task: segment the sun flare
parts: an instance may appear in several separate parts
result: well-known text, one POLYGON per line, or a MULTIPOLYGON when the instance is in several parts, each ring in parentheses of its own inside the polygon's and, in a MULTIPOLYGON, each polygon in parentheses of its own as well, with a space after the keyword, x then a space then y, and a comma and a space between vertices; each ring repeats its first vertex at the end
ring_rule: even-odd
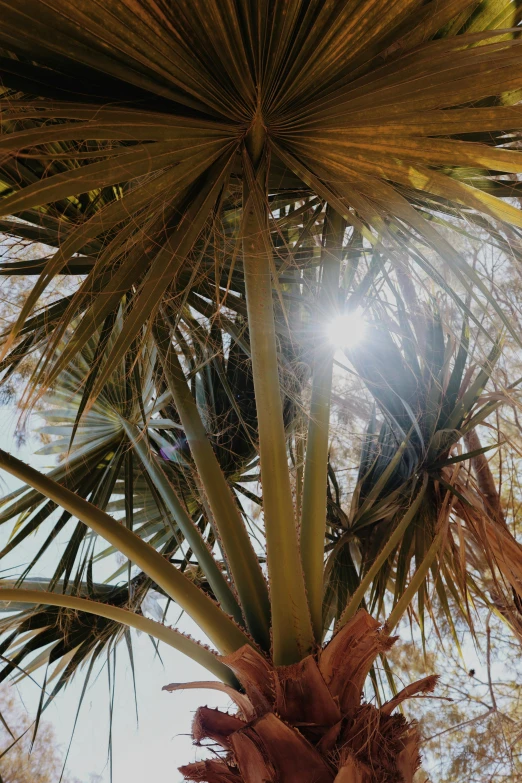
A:
POLYGON ((340 314, 331 320, 327 327, 327 336, 330 343, 338 348, 350 348, 356 346, 364 339, 367 328, 367 324, 359 310, 355 312, 340 314))

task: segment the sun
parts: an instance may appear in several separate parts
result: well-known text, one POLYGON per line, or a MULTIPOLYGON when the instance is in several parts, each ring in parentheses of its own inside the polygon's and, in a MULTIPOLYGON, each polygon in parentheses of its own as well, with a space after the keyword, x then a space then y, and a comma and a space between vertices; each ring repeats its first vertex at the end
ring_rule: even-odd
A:
POLYGON ((330 343, 338 348, 350 348, 356 346, 364 339, 367 328, 367 324, 359 310, 354 312, 340 314, 333 318, 328 324, 326 330, 327 337, 330 343))

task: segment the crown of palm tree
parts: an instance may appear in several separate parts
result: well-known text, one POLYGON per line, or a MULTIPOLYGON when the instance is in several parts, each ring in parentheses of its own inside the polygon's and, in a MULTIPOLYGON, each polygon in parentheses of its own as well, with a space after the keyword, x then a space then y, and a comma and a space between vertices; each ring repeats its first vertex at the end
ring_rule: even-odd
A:
MULTIPOLYGON (((8 376, 30 351, 38 358, 24 395, 30 401, 63 382, 75 396, 76 412, 57 419, 92 462, 90 475, 82 475, 83 455, 47 477, 1 451, 0 464, 49 500, 43 506, 30 490, 13 499, 16 511, 34 513, 19 536, 58 506, 79 522, 69 553, 86 537, 82 523, 135 564, 148 581, 137 590, 131 579, 119 595, 103 593, 89 574, 89 551, 71 583, 72 553, 45 591, 3 587, 3 599, 95 614, 114 625, 99 625, 99 639, 122 623, 144 630, 194 657, 235 688, 240 687, 231 660, 243 657, 270 667, 273 689, 294 666, 317 668, 332 701, 341 697, 320 664, 365 614, 353 615, 364 599, 381 608, 386 584, 393 578, 394 607, 382 639, 387 639, 439 556, 440 571, 456 567, 458 553, 445 543, 452 513, 466 520, 474 539, 506 575, 519 559, 516 541, 500 544, 496 530, 487 537, 467 488, 457 482, 462 455, 449 454, 461 433, 473 428, 490 409, 473 409, 490 369, 486 366, 467 389, 463 381, 465 341, 454 359, 442 351, 440 326, 432 319, 424 367, 403 349, 383 391, 381 355, 351 357, 385 415, 377 436, 369 430, 349 532, 342 531, 328 565, 336 569, 348 534, 360 539, 361 568, 345 602, 332 600, 324 562, 329 424, 334 349, 321 339, 318 320, 339 311, 348 292, 351 309, 364 300, 376 276, 392 268, 401 276, 408 256, 477 321, 469 302, 488 303, 518 342, 518 335, 481 278, 446 238, 448 229, 480 228, 496 247, 518 254, 520 210, 504 198, 516 195, 522 158, 516 148, 522 71, 516 3, 399 0, 255 2, 116 0, 110 3, 2 0, 0 183, 3 232, 46 245, 41 260, 3 263, 1 272, 37 275, 15 323, 2 336, 2 366, 8 376), (312 386, 304 463, 294 498, 285 430, 297 408, 281 400, 294 360, 311 366, 312 386), (218 648, 216 653, 139 613, 140 599, 151 585, 185 609, 218 648), (235 486, 259 451, 266 569, 247 530, 235 486), (242 383, 249 393, 239 401, 222 362, 239 346, 252 363, 242 383), (147 482, 149 503, 166 523, 134 529, 134 508, 140 479, 147 482), (41 298, 58 274, 81 274, 82 280, 74 291, 38 309, 41 298), (196 579, 172 562, 178 528, 196 558, 202 576, 196 579), (125 526, 106 512, 123 480, 125 526), (441 258, 459 284, 450 286, 440 271, 441 258), (321 648, 332 618, 337 620, 333 642, 321 648), (386 527, 390 536, 382 547, 373 533, 386 527), (221 443, 216 435, 219 416, 226 429, 221 443), (227 398, 236 418, 219 406, 227 398), (338 294, 341 270, 346 290, 338 294)), ((262 708, 242 702, 243 725, 217 726, 221 744, 232 749, 221 767, 188 770, 195 780, 250 781, 289 775, 275 751, 285 732, 276 696, 262 708), (260 764, 269 735, 274 742, 267 771, 260 764)), ((339 751, 341 741, 360 758, 353 701, 308 738, 304 715, 291 716, 292 731, 316 760, 294 780, 389 779, 386 763, 353 762, 339 751)), ((386 713, 361 708, 365 727, 378 723, 384 760, 404 752, 410 763, 393 773, 409 782, 417 763, 416 745, 394 719, 386 740, 386 713)), ((19 620, 56 640, 56 614, 38 610, 19 620)), ((363 657, 358 674, 364 679, 373 662, 372 627, 352 641, 363 657)), ((56 647, 63 666, 86 652, 56 647)), ((461 596, 470 588, 461 572, 461 596)), ((236 674, 245 691, 248 678, 236 674)))

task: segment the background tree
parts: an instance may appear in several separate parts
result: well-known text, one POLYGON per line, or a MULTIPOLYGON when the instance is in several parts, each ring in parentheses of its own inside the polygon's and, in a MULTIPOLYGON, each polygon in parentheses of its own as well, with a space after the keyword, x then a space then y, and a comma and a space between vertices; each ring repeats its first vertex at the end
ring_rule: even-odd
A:
POLYGON ((519 640, 512 638, 502 621, 485 613, 485 624, 477 623, 474 650, 469 630, 460 625, 457 632, 459 643, 464 651, 466 665, 443 618, 439 618, 444 642, 434 634, 428 633, 425 658, 418 638, 407 642, 407 633, 403 635, 404 641, 390 653, 390 662, 399 683, 415 671, 418 677, 436 669, 441 672, 435 699, 417 700, 411 711, 406 704, 405 710, 420 720, 420 729, 422 737, 423 769, 419 773, 419 780, 423 781, 427 778, 445 783, 455 783, 463 779, 478 783, 489 781, 518 781, 522 779, 520 758, 522 722, 520 696, 519 640))
MULTIPOLYGON (((1 708, 3 721, 0 730, 0 776, 3 783, 55 783, 63 773, 63 756, 56 744, 56 738, 51 725, 44 720, 35 738, 32 729, 33 722, 24 710, 18 699, 14 688, 4 685, 1 689, 1 708)), ((80 783, 77 779, 73 779, 66 775, 61 779, 66 783, 80 783)))

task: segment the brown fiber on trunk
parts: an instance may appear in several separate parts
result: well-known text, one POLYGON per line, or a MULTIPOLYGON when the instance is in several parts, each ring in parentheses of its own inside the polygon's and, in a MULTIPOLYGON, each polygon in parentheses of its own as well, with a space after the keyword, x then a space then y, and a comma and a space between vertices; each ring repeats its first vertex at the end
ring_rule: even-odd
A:
POLYGON ((214 783, 411 783, 420 762, 418 733, 414 725, 408 723, 402 714, 392 714, 396 707, 407 698, 432 691, 438 678, 431 676, 409 686, 381 708, 362 702, 363 684, 376 657, 390 648, 394 641, 365 611, 360 610, 333 638, 324 648, 293 665, 276 667, 251 647, 246 646, 223 659, 238 678, 251 704, 249 720, 244 709, 233 715, 203 707, 197 711, 193 726, 193 736, 196 744, 209 739, 219 758, 186 765, 180 769, 186 780, 214 783))

